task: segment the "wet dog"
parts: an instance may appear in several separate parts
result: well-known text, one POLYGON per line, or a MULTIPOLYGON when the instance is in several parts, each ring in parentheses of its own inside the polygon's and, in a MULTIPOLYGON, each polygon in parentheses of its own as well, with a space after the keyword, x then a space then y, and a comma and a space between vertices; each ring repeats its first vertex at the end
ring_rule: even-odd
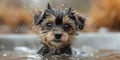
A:
POLYGON ((35 13, 34 20, 34 24, 39 27, 39 32, 40 36, 42 39, 43 46, 38 52, 38 54, 43 55, 49 54, 50 55, 58 55, 65 54, 72 55, 72 53, 71 44, 77 34, 78 31, 83 30, 84 26, 85 26, 85 22, 86 18, 83 17, 78 15, 75 11, 74 12, 72 8, 71 10, 71 7, 68 8, 64 10, 57 9, 53 9, 50 5, 51 4, 48 4, 46 10, 45 8, 44 12, 40 12, 36 14, 35 13))

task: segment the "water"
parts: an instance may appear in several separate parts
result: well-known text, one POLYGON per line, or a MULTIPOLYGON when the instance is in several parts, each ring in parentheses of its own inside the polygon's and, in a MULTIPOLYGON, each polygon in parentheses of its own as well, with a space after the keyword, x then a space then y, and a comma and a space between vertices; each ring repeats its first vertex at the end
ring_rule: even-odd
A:
MULTIPOLYGON (((100 50, 96 52, 92 52, 93 54, 94 55, 90 55, 87 53, 81 53, 81 55, 77 55, 69 56, 65 55, 57 56, 59 55, 49 56, 44 56, 44 57, 37 54, 31 53, 24 53, 20 51, 19 52, 11 51, 1 52, 0 55, 0 60, 119 60, 120 58, 120 54, 118 52, 107 50, 100 50), (88 55, 85 55, 86 54, 88 55)), ((77 53, 79 53, 78 51, 77 53)))
POLYGON ((73 55, 71 56, 65 55, 61 55, 57 56, 59 55, 49 56, 41 56, 35 53, 40 49, 41 46, 42 45, 37 42, 40 41, 39 36, 37 35, 13 35, 15 34, 11 35, 0 35, 0 60, 120 60, 120 51, 119 46, 120 46, 119 42, 120 34, 118 33, 99 34, 89 33, 80 33, 77 37, 76 41, 73 43, 76 43, 72 45, 73 53, 73 55), (117 36, 114 36, 115 35, 117 36))

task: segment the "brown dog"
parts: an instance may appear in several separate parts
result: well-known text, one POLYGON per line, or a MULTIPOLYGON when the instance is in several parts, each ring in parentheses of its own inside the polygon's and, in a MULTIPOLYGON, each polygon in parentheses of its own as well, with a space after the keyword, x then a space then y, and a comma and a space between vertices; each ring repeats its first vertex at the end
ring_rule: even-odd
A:
POLYGON ((42 37, 42 42, 44 46, 38 51, 38 54, 44 55, 48 54, 47 55, 49 54, 52 55, 56 55, 65 54, 72 55, 72 51, 70 46, 75 36, 78 31, 83 29, 85 24, 85 18, 78 15, 69 7, 68 9, 64 10, 55 9, 51 8, 51 7, 48 3, 47 10, 46 8, 44 12, 40 12, 37 14, 35 14, 34 19, 34 21, 35 25, 39 27, 39 32, 41 39, 42 37))

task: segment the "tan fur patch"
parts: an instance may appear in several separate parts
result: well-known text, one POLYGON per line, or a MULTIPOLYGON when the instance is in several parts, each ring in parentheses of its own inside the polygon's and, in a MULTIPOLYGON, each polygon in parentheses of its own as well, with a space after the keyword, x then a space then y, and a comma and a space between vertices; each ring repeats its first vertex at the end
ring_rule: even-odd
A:
POLYGON ((45 22, 49 22, 54 23, 55 21, 55 16, 51 15, 49 16, 45 19, 45 22))
POLYGON ((63 24, 70 24, 72 27, 73 28, 75 29, 76 27, 74 20, 73 20, 69 18, 67 17, 69 16, 65 16, 63 19, 63 24))

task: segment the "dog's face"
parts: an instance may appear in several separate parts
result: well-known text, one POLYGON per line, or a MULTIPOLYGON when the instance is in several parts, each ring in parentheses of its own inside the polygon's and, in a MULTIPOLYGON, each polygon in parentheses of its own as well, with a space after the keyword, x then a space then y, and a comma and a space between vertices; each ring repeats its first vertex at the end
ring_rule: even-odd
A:
POLYGON ((57 48, 61 48, 65 46, 70 44, 71 43, 73 39, 76 34, 76 32, 83 29, 85 24, 85 18, 82 17, 77 15, 76 14, 71 8, 69 8, 65 10, 59 10, 51 8, 49 4, 48 4, 47 8, 44 12, 40 12, 37 14, 35 14, 34 19, 34 21, 35 25, 39 26, 40 35, 42 39, 42 42, 50 47, 57 48))

